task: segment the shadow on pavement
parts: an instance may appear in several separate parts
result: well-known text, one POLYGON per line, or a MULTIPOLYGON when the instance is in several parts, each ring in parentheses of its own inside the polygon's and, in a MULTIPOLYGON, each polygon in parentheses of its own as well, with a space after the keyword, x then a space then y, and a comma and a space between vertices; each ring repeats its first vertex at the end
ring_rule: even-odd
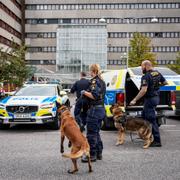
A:
POLYGON ((9 129, 5 130, 0 130, 0 132, 17 133, 24 133, 28 132, 26 133, 33 132, 48 132, 52 131, 52 132, 56 130, 51 130, 50 127, 49 129, 47 125, 34 125, 28 124, 26 125, 12 125, 9 129))

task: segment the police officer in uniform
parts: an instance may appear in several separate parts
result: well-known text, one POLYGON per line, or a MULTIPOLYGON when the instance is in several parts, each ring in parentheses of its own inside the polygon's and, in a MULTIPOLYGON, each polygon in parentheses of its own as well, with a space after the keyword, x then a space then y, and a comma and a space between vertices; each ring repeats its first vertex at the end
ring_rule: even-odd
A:
POLYGON ((153 147, 161 147, 161 140, 160 136, 159 129, 156 119, 156 114, 155 109, 156 107, 159 103, 159 90, 160 86, 168 84, 167 83, 165 79, 158 71, 154 70, 153 69, 152 63, 148 60, 144 60, 141 65, 143 74, 144 74, 141 79, 141 89, 137 96, 130 102, 130 105, 135 105, 138 100, 142 97, 144 96, 144 106, 142 114, 144 119, 149 121, 152 125, 152 133, 154 137, 154 140, 150 146, 153 147))
POLYGON ((85 72, 81 72, 81 79, 75 82, 70 92, 72 93, 76 92, 76 98, 77 96, 76 103, 74 111, 74 115, 77 122, 82 132, 84 129, 84 127, 86 123, 87 112, 88 108, 87 105, 88 107, 87 103, 88 105, 87 99, 83 98, 81 95, 81 91, 83 90, 87 90, 89 88, 90 82, 87 78, 86 80, 86 74, 85 72))
MULTIPOLYGON (((89 99, 89 105, 90 107, 87 114, 87 120, 86 118, 87 126, 87 137, 90 147, 90 151, 91 161, 96 161, 96 159, 101 160, 102 158, 103 143, 99 134, 102 122, 105 117, 104 98, 106 90, 106 86, 100 75, 100 68, 98 64, 92 64, 90 67, 90 73, 92 78, 90 82, 90 87, 88 91, 82 91, 81 94, 89 99)), ((88 161, 87 157, 83 157, 81 162, 88 162, 88 161)))

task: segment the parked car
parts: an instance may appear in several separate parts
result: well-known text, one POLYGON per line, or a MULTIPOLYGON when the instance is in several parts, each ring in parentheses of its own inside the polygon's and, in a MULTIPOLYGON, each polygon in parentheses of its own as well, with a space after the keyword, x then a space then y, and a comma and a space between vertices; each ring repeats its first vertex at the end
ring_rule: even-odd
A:
POLYGON ((27 86, 23 87, 19 90, 12 96, 7 97, 4 99, 0 101, 0 128, 7 128, 12 124, 49 124, 52 129, 59 129, 60 125, 57 110, 59 104, 64 104, 68 106, 70 106, 70 102, 66 92, 62 91, 61 86, 60 86, 56 84, 34 84, 27 86))

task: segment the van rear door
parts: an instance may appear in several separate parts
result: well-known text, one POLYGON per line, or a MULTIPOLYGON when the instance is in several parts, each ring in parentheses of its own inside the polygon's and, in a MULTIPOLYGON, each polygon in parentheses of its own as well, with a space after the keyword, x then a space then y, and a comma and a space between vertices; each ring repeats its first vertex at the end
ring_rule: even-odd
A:
MULTIPOLYGON (((139 102, 138 100, 137 105, 133 106, 129 106, 130 101, 136 96, 139 91, 141 83, 141 79, 142 75, 141 67, 138 67, 134 68, 129 68, 128 71, 126 79, 126 94, 129 96, 126 96, 126 105, 127 103, 126 110, 129 111, 139 111, 143 109, 143 97, 139 102)), ((157 110, 172 110, 171 93, 171 92, 176 90, 178 88, 175 83, 172 82, 176 79, 178 79, 179 82, 180 80, 180 76, 175 73, 168 68, 161 68, 157 67, 159 68, 154 68, 156 69, 165 77, 169 84, 160 88, 160 103, 157 107, 157 110)))

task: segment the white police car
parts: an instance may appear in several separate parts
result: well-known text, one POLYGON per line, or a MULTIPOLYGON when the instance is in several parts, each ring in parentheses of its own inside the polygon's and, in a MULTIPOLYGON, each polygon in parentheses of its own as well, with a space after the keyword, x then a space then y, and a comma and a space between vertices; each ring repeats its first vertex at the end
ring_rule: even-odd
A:
POLYGON ((9 128, 10 124, 46 124, 46 123, 50 124, 51 128, 54 129, 59 129, 60 125, 58 117, 57 110, 59 104, 64 104, 68 106, 70 106, 70 102, 66 92, 62 91, 62 87, 60 85, 54 84, 33 84, 22 88, 12 96, 7 97, 4 99, 0 101, 0 128, 9 128))

